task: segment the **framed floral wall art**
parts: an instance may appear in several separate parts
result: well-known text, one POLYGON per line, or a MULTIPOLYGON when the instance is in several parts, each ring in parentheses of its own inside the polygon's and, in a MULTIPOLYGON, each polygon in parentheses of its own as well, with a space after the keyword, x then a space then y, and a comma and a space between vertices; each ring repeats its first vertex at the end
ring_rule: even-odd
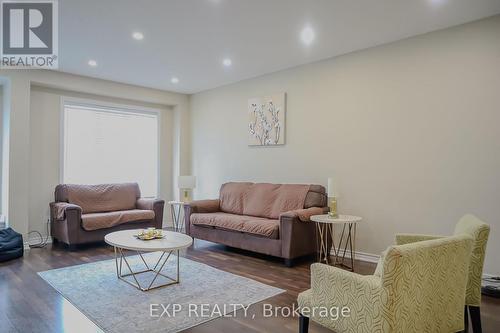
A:
POLYGON ((281 145, 285 144, 285 124, 286 102, 286 93, 281 93, 268 96, 248 99, 248 142, 249 146, 268 146, 281 145))

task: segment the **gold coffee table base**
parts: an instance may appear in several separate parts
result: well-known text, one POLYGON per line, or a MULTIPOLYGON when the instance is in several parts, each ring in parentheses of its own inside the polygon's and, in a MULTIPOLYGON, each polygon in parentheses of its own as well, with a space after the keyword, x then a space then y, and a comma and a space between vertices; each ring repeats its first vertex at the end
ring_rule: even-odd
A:
POLYGON ((153 268, 150 267, 144 258, 142 253, 140 251, 136 251, 147 269, 140 271, 133 271, 126 257, 123 253, 123 249, 118 247, 114 247, 115 257, 116 271, 118 279, 119 279, 142 291, 147 291, 179 283, 180 282, 179 273, 179 250, 163 251, 153 268), (162 273, 162 270, 168 260, 174 252, 177 252, 176 279, 162 273), (156 273, 147 287, 142 286, 138 280, 137 276, 144 273, 149 273, 151 272, 156 273), (153 285, 159 275, 169 280, 170 281, 162 284, 153 285), (122 270, 123 264, 124 262, 130 272, 123 275, 122 270), (125 278, 132 276, 133 281, 125 278))

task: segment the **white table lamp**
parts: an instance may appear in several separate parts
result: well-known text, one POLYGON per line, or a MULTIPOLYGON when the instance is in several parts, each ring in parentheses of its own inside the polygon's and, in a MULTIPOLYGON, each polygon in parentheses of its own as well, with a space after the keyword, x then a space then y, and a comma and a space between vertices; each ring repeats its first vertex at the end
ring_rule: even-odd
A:
POLYGON ((196 177, 194 176, 179 176, 178 179, 178 188, 182 190, 182 197, 181 201, 188 202, 191 200, 190 191, 196 187, 196 177))

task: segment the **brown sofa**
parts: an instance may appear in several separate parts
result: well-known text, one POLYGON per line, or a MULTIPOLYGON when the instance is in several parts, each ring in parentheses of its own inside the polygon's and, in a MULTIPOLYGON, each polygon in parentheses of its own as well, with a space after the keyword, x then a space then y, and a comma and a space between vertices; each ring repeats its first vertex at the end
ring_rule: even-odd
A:
POLYGON ((122 183, 120 184, 82 185, 66 184, 58 185, 55 190, 55 202, 50 203, 51 232, 54 242, 60 241, 71 246, 86 243, 103 241, 106 234, 117 230, 136 229, 151 227, 162 228, 164 200, 140 198, 140 190, 137 183, 122 183))
POLYGON ((293 265, 293 259, 315 253, 317 249, 316 225, 308 219, 312 215, 321 214, 327 211, 327 198, 324 187, 319 185, 274 184, 260 183, 233 183, 222 184, 220 191, 219 199, 195 201, 185 205, 185 223, 186 233, 196 238, 223 244, 234 247, 283 258, 288 267, 293 265))

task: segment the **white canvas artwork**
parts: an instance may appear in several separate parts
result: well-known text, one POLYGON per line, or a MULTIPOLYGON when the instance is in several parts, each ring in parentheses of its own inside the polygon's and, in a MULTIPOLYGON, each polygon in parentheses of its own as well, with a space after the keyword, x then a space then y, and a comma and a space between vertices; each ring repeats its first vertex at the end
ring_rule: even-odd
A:
POLYGON ((264 146, 281 145, 285 144, 285 123, 286 101, 286 93, 281 93, 269 96, 256 98, 252 98, 248 100, 248 137, 250 146, 264 146))

